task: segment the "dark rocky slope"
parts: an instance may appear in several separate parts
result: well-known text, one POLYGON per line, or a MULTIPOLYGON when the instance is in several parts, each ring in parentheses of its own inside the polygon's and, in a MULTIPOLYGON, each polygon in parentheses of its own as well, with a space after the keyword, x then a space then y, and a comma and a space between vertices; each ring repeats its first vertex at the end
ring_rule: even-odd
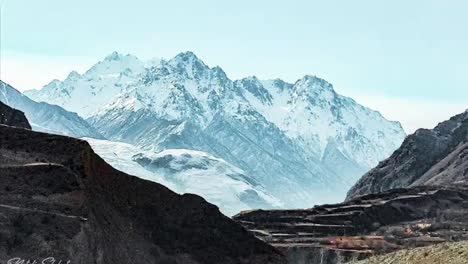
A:
POLYGON ((367 257, 376 254, 394 251, 398 249, 410 248, 448 241, 468 240, 468 187, 442 187, 422 186, 405 189, 396 189, 381 193, 368 195, 339 204, 317 206, 311 209, 297 210, 276 210, 266 211, 260 210, 240 213, 233 218, 243 225, 258 237, 283 251, 291 264, 334 264, 367 257))
POLYGON ((352 188, 348 193, 347 199, 371 193, 376 193, 390 189, 423 185, 441 185, 464 184, 468 183, 468 109, 467 111, 441 123, 432 130, 424 129, 419 129, 413 134, 407 137, 400 148, 393 153, 389 158, 383 161, 375 168, 371 170, 360 179, 352 188))
POLYGON ((27 130, 0 125, 0 263, 15 257, 40 260, 48 257, 78 263, 110 263, 114 264, 143 263, 177 264, 204 263, 285 263, 283 256, 274 248, 259 240, 233 221, 221 214, 217 208, 194 194, 178 195, 161 185, 124 174, 114 169, 95 154, 86 142, 66 137, 34 132, 27 130))
POLYGON ((0 124, 4 124, 5 125, 18 127, 22 128, 31 129, 31 127, 24 114, 24 113, 18 110, 12 108, 0 102, 0 124))

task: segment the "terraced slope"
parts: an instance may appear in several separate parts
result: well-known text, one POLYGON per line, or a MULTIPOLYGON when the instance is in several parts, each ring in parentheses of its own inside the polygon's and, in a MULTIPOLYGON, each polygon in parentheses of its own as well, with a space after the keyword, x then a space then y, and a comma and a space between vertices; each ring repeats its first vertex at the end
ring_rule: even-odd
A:
POLYGON ((311 209, 297 210, 272 210, 266 211, 260 210, 240 213, 233 218, 258 237, 281 250, 287 255, 289 262, 294 264, 335 263, 362 258, 375 254, 383 253, 405 248, 410 248, 448 241, 468 239, 468 187, 430 187, 426 186, 407 189, 397 189, 378 194, 372 194, 340 204, 317 206, 311 209))

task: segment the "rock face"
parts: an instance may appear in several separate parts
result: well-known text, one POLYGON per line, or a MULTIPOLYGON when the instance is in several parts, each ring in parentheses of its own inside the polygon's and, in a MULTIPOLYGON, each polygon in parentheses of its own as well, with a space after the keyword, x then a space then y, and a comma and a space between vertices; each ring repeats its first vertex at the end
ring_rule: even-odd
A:
POLYGON ((0 102, 24 112, 25 115, 31 125, 33 130, 38 131, 69 136, 76 137, 82 137, 103 138, 103 136, 83 119, 75 113, 67 111, 61 107, 45 103, 39 103, 32 100, 9 85, 0 80, 0 102))
POLYGON ((275 249, 252 236, 239 225, 219 212, 218 208, 208 203, 198 196, 189 194, 179 195, 161 185, 131 176, 114 169, 95 154, 85 141, 0 125, 0 259, 2 263, 12 258, 41 261, 48 256, 65 263, 68 259, 73 263, 164 263, 168 264, 213 263, 285 263, 284 259, 275 249))
POLYGON ((363 258, 376 253, 383 253, 405 248, 409 248, 447 241, 462 240, 468 239, 468 186, 462 187, 443 187, 422 186, 404 189, 396 189, 377 194, 366 195, 340 204, 317 206, 311 209, 299 210, 282 210, 264 211, 260 210, 240 213, 233 218, 243 225, 258 237, 283 251, 291 264, 340 263, 351 260, 363 258))
POLYGON ((12 108, 0 102, 0 124, 16 127, 22 128, 31 129, 31 127, 24 114, 24 113, 18 110, 12 108))
POLYGON ((394 188, 408 187, 422 185, 441 185, 464 184, 468 183, 468 111, 455 116, 449 120, 441 123, 432 130, 424 129, 419 129, 413 134, 407 137, 400 148, 393 153, 389 158, 383 161, 376 167, 363 176, 352 188, 348 193, 348 199, 358 196, 372 193, 376 193, 394 188))

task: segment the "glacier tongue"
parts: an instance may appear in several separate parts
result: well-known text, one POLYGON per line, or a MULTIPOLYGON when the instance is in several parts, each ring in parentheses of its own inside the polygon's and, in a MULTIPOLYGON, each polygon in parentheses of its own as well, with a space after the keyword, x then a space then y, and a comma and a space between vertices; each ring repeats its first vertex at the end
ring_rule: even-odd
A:
MULTIPOLYGON (((331 84, 320 78, 308 75, 293 83, 288 83, 281 80, 260 80, 254 76, 234 81, 230 80, 220 67, 210 67, 190 52, 184 52, 169 60, 163 60, 146 68, 144 63, 130 55, 111 54, 82 76, 74 74, 62 82, 54 82, 38 91, 29 92, 33 98, 63 105, 86 117, 88 122, 107 138, 132 144, 148 151, 158 152, 168 149, 190 149, 209 153, 240 169, 262 186, 285 207, 308 207, 318 203, 337 202, 344 198, 345 192, 362 174, 392 153, 403 141, 405 134, 399 123, 388 121, 377 112, 360 105, 350 98, 337 94, 331 84)), ((210 177, 204 177, 203 181, 210 181, 210 177)))
POLYGON ((167 149, 158 153, 143 150, 129 144, 104 140, 99 140, 87 138, 82 138, 89 142, 95 152, 114 167, 120 170, 164 185, 174 191, 180 193, 194 193, 203 197, 208 201, 218 206, 224 214, 231 216, 243 210, 248 210, 258 208, 279 208, 283 205, 276 199, 267 193, 264 188, 242 170, 222 160, 204 152, 182 149, 167 149))

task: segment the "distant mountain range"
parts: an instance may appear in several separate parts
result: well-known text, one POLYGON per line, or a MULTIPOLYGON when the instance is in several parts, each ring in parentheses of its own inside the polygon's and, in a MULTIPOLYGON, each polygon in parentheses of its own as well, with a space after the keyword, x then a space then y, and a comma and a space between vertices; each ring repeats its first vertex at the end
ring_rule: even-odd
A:
POLYGON ((75 113, 67 111, 61 107, 43 102, 39 103, 32 100, 18 91, 16 89, 0 80, 0 101, 14 108, 19 109, 24 112, 31 125, 33 130, 50 133, 64 135, 74 137, 84 137, 103 138, 103 136, 83 119, 75 113))
MULTIPOLYGON (((360 105, 350 98, 337 94, 329 82, 314 76, 305 76, 294 83, 289 83, 279 79, 271 80, 260 80, 253 76, 239 80, 231 80, 220 67, 209 67, 192 52, 181 53, 169 60, 162 60, 148 64, 131 55, 124 55, 114 52, 82 75, 73 72, 63 81, 55 80, 41 89, 24 93, 34 100, 58 105, 81 116, 98 133, 82 133, 84 137, 100 138, 101 134, 111 145, 113 140, 130 144, 141 150, 156 154, 165 150, 184 149, 202 152, 201 156, 219 160, 234 171, 243 173, 241 179, 251 179, 249 186, 255 186, 256 198, 260 193, 275 199, 275 204, 285 208, 298 207, 309 207, 313 204, 335 202, 343 199, 345 193, 361 175, 387 157, 400 145, 406 135, 398 122, 388 121, 377 112, 360 105)), ((212 185, 217 179, 205 177, 202 184, 212 185)), ((169 177, 165 171, 165 179, 176 185, 175 177, 169 177)), ((250 196, 243 192, 238 194, 238 201, 250 196)), ((236 208, 251 209, 256 207, 245 205, 236 208)), ((272 203, 261 203, 266 207, 273 207, 272 203)), ((130 157, 129 163, 136 162, 136 157, 130 157)), ((191 174, 187 167, 184 175, 191 174)), ((28 111, 18 107, 28 115, 28 111)), ((155 170, 147 166, 145 170, 155 170)))

